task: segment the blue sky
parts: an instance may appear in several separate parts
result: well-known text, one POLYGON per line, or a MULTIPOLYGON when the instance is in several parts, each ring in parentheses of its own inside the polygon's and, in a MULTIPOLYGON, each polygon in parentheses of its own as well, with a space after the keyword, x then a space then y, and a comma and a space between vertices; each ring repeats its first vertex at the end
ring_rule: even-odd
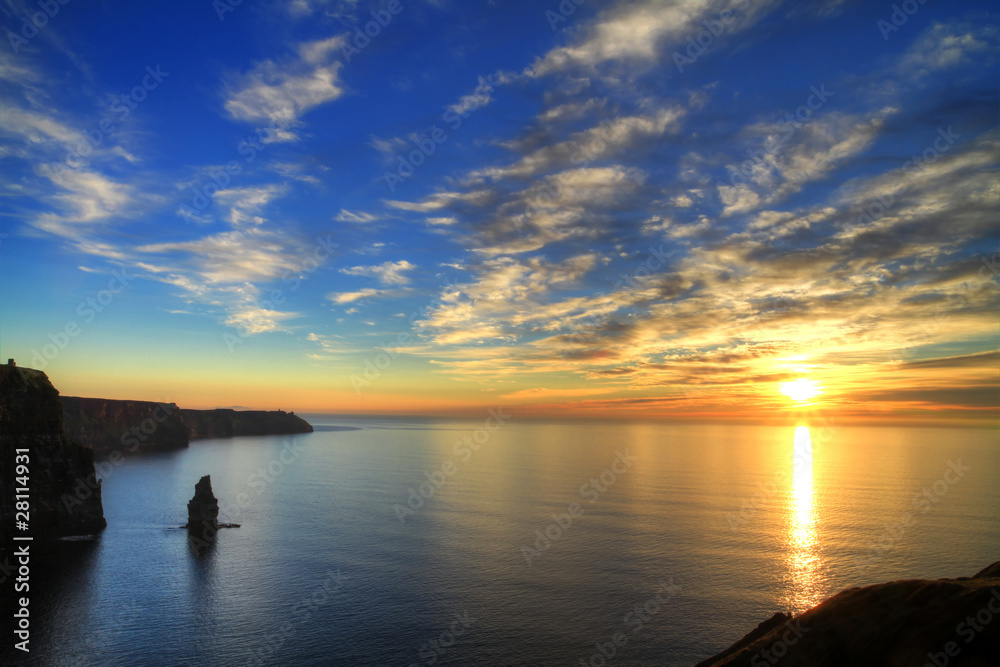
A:
POLYGON ((454 0, 118 3, 47 4, 4 0, 0 109, 3 181, 0 337, 3 355, 46 370, 64 393, 175 400, 195 408, 234 404, 330 411, 443 411, 509 403, 530 410, 636 414, 733 413, 783 404, 782 383, 811 381, 829 408, 866 415, 994 414, 997 403, 997 61, 1000 32, 992 3, 776 2, 747 0, 524 2, 454 0))

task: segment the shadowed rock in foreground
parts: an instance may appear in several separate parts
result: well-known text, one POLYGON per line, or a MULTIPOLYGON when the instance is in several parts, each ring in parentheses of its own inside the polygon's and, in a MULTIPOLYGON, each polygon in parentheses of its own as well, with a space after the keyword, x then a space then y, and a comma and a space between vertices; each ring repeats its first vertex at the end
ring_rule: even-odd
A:
POLYGON ((16 533, 36 537, 92 534, 106 527, 101 497, 101 485, 96 475, 92 452, 69 439, 64 432, 63 412, 58 393, 44 372, 10 365, 0 366, 0 546, 5 548, 12 544, 8 536, 24 517, 17 515, 17 502, 25 502, 30 508, 27 513, 27 529, 16 533), (27 495, 27 500, 16 498, 18 494, 27 495), (24 494, 25 483, 29 493, 24 494))
POLYGON ((695 667, 764 667, 769 665, 822 667, 869 666, 991 667, 1000 664, 1000 565, 999 561, 970 578, 896 581, 845 590, 798 616, 776 614, 722 653, 700 663, 695 667))

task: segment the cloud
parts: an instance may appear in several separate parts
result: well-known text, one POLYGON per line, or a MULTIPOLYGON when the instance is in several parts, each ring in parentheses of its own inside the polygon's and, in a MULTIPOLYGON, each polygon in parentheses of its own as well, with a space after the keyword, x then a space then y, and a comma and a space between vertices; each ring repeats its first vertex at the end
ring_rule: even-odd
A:
MULTIPOLYGON (((251 122, 272 121, 287 131, 287 126, 295 123, 308 110, 341 97, 344 92, 339 80, 339 69, 343 63, 331 59, 331 55, 338 51, 345 37, 338 36, 322 40, 299 44, 297 57, 288 58, 283 61, 265 60, 257 64, 248 72, 235 78, 226 87, 225 108, 234 119, 251 122)), ((295 136, 288 134, 285 139, 295 136)))
POLYGON ((534 76, 546 76, 572 68, 595 67, 608 62, 655 62, 664 51, 703 30, 701 22, 707 19, 717 20, 722 11, 732 10, 734 14, 733 24, 727 31, 737 32, 747 27, 778 3, 773 1, 751 2, 743 0, 646 0, 639 2, 618 4, 603 12, 594 23, 579 30, 579 38, 569 45, 553 49, 537 60, 527 72, 534 76))
POLYGON ((535 326, 539 322, 549 323, 554 314, 545 307, 546 296, 551 290, 568 287, 576 284, 598 264, 598 257, 591 253, 552 263, 540 257, 534 257, 523 260, 507 257, 484 260, 478 267, 476 280, 470 283, 450 284, 440 294, 440 304, 431 310, 421 324, 440 344, 452 344, 481 339, 503 339, 515 335, 520 328, 526 325, 535 326))
POLYGON ((296 180, 313 185, 319 185, 320 181, 317 177, 304 173, 306 168, 302 165, 285 162, 272 162, 268 167, 273 171, 286 178, 296 180))
POLYGON ((328 294, 327 298, 339 305, 355 302, 371 298, 377 298, 391 294, 392 292, 388 290, 381 290, 370 288, 366 288, 354 292, 332 293, 328 294))
POLYGON ((83 135, 79 132, 54 119, 47 114, 29 111, 13 106, 7 106, 4 110, 3 132, 18 135, 30 143, 36 144, 51 140, 59 142, 64 148, 69 149, 85 142, 83 135))
POLYGON ((606 121, 600 125, 572 135, 568 140, 535 150, 508 167, 490 168, 472 172, 467 179, 471 182, 478 182, 484 179, 496 180, 510 178, 525 178, 572 165, 584 166, 595 160, 615 158, 628 149, 661 135, 668 131, 675 132, 680 128, 679 122, 686 112, 679 107, 664 108, 652 115, 619 117, 606 121))
POLYGON ((447 106, 446 110, 465 118, 471 112, 489 104, 492 100, 492 93, 496 86, 503 85, 515 78, 513 74, 506 72, 497 72, 484 77, 479 77, 477 86, 472 93, 462 96, 457 103, 447 106))
POLYGON ((342 208, 339 213, 333 219, 339 222, 346 222, 362 224, 366 224, 374 221, 378 219, 376 216, 365 212, 352 212, 342 208))
MULTIPOLYGON (((573 289, 601 261, 597 254, 557 263, 535 258, 496 257, 465 268, 476 276, 473 282, 451 284, 441 291, 439 302, 418 325, 431 345, 422 353, 450 376, 490 382, 498 378, 562 373, 600 382, 599 391, 627 389, 677 393, 656 398, 666 409, 690 410, 707 405, 781 402, 776 384, 808 374, 824 385, 825 401, 848 404, 869 392, 885 401, 902 373, 922 383, 941 367, 974 375, 991 366, 995 352, 965 355, 943 360, 920 360, 925 351, 943 343, 973 345, 994 323, 1000 285, 974 250, 994 232, 996 164, 1000 164, 1000 133, 993 130, 917 169, 903 168, 848 182, 825 200, 802 210, 761 212, 731 233, 656 264, 654 269, 626 269, 631 279, 605 294, 573 289), (876 220, 867 219, 858 212, 880 196, 892 206, 876 220), (794 234, 794 245, 774 241, 794 234), (901 355, 914 359, 899 365, 901 355)), ((966 399, 949 388, 898 398, 911 406, 951 396, 957 401, 966 399)), ((964 397, 979 405, 984 393, 964 397)), ((531 392, 513 393, 529 400, 531 392)))
POLYGON ((765 123, 751 126, 745 131, 751 138, 747 151, 752 157, 728 167, 730 185, 717 185, 719 198, 724 205, 722 216, 743 214, 780 201, 801 190, 805 184, 825 178, 838 166, 870 148, 884 125, 886 118, 898 112, 895 107, 886 107, 862 116, 832 111, 797 125, 765 123))
POLYGON ((380 265, 370 266, 358 266, 341 269, 341 273, 352 275, 374 277, 378 279, 381 283, 391 285, 404 285, 410 283, 410 278, 403 274, 407 271, 411 271, 417 267, 406 260, 402 260, 397 262, 388 261, 380 265))
POLYGON ((218 204, 229 207, 228 221, 234 227, 240 227, 247 224, 259 225, 267 221, 257 214, 271 201, 287 193, 287 188, 280 185, 266 185, 220 190, 213 194, 213 201, 218 204))
POLYGON ((613 388, 578 388, 552 389, 539 387, 521 390, 499 396, 505 400, 527 400, 531 401, 549 398, 556 396, 569 397, 598 395, 612 393, 613 388))
POLYGON ((922 33, 900 60, 897 70, 900 76, 919 80, 931 73, 955 68, 975 62, 982 66, 995 61, 997 52, 1000 47, 1000 29, 995 25, 990 23, 977 25, 962 21, 951 21, 944 23, 936 23, 922 33))

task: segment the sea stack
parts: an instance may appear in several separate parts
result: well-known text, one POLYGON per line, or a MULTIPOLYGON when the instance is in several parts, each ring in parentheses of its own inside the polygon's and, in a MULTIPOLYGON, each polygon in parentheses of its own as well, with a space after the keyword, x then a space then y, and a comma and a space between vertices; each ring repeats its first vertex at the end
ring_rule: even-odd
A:
POLYGON ((191 529, 207 529, 218 530, 218 522, 219 506, 217 498, 213 494, 210 475, 204 475, 195 486, 195 495, 188 503, 188 522, 186 528, 191 529))

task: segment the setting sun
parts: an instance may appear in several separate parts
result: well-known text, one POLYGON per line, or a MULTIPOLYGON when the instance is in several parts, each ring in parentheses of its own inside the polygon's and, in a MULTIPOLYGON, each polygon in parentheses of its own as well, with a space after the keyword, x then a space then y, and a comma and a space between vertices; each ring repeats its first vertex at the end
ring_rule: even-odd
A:
POLYGON ((819 386, 815 381, 804 379, 800 379, 794 381, 783 383, 780 388, 781 393, 787 396, 793 400, 800 403, 808 400, 816 396, 821 393, 819 386))

